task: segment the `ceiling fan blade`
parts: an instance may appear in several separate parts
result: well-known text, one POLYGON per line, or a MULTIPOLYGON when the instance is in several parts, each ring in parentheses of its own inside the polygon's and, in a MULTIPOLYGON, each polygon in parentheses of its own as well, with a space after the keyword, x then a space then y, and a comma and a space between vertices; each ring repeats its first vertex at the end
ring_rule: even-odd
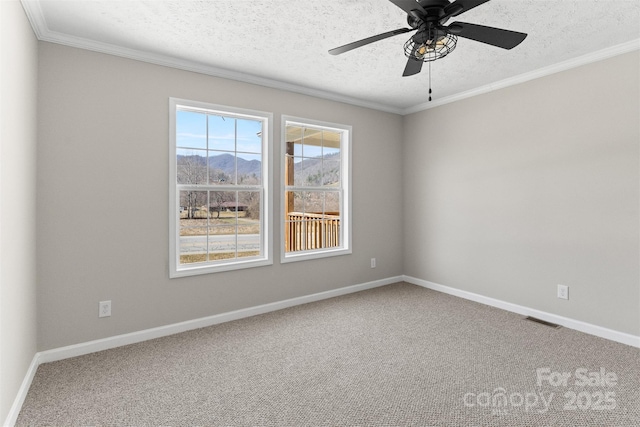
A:
MULTIPOLYGON (((403 73, 403 77, 405 76, 409 76, 414 75, 420 73, 423 63, 423 61, 420 61, 412 58, 408 58, 408 60, 405 69, 403 73)), ((416 53, 415 52, 417 48, 414 48, 412 55, 416 53)))
POLYGON ((457 16, 480 5, 491 0, 456 0, 444 8, 445 17, 457 16))
POLYGON ((366 45, 371 43, 385 39, 390 37, 408 32, 413 31, 413 29, 405 28, 400 28, 395 30, 387 32, 373 36, 357 41, 329 50, 329 53, 333 55, 337 55, 366 45))
POLYGON ((411 11, 417 10, 424 15, 426 15, 425 9, 415 0, 389 0, 398 7, 405 11, 408 14, 412 14, 411 11))
POLYGON ((505 49, 512 49, 521 43, 527 36, 527 34, 514 31, 479 25, 461 22, 455 22, 445 28, 447 32, 457 36, 470 39, 505 49))

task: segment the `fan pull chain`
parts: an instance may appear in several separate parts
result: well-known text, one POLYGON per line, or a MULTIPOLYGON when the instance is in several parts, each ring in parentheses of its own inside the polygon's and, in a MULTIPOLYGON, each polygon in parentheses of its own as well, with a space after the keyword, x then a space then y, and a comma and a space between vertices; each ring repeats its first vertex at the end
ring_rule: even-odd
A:
POLYGON ((432 97, 431 96, 432 92, 431 85, 431 60, 429 63, 429 98, 429 102, 432 101, 432 97))

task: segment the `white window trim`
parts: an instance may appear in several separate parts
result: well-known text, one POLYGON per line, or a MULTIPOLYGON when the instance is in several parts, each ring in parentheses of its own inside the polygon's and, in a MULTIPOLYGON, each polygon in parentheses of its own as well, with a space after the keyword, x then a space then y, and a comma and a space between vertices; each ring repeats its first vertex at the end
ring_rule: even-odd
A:
POLYGON ((352 126, 285 115, 281 116, 281 167, 279 184, 281 189, 280 204, 280 219, 281 263, 295 262, 337 256, 352 254, 352 181, 351 177, 352 171, 351 155, 352 145, 352 126), (285 228, 285 186, 284 182, 285 170, 284 154, 286 150, 286 128, 288 124, 341 132, 343 136, 341 143, 341 165, 340 174, 343 199, 341 217, 342 239, 342 245, 336 248, 318 249, 286 253, 285 248, 285 240, 283 235, 285 228), (346 130, 346 139, 344 136, 346 130))
POLYGON ((182 99, 176 98, 169 98, 169 140, 170 144, 169 169, 169 278, 175 278, 264 266, 273 265, 273 253, 272 249, 273 241, 272 221, 273 201, 273 154, 270 148, 273 137, 273 117, 272 113, 182 99), (179 265, 179 200, 176 179, 177 174, 176 147, 176 112, 178 107, 186 107, 194 111, 201 110, 205 112, 241 118, 259 119, 263 120, 263 152, 262 173, 263 190, 261 223, 263 255, 260 259, 236 260, 223 263, 209 264, 179 265))

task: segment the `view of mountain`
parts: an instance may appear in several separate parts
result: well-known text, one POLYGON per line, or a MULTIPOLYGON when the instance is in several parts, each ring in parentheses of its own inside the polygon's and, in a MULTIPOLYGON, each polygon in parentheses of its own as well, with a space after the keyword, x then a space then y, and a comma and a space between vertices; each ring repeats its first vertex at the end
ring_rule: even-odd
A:
MULTIPOLYGON (((340 153, 325 156, 325 159, 305 159, 301 161, 296 161, 294 168, 294 177, 296 185, 325 185, 339 182, 340 178, 340 153)), ((236 157, 231 154, 224 154, 216 156, 210 157, 208 163, 209 168, 217 173, 221 173, 228 176, 232 176, 235 171, 235 167, 236 157)), ((260 177, 262 169, 261 161, 255 160, 249 161, 237 156, 237 162, 238 176, 253 176, 260 177)), ((189 156, 177 155, 177 161, 178 165, 183 165, 187 164, 191 165, 191 169, 198 169, 206 166, 207 160, 201 156, 189 156)), ((188 179, 184 182, 195 182, 188 179)))
MULTIPOLYGON (((230 176, 235 173, 235 164, 236 158, 231 154, 221 154, 223 155, 214 156, 209 158, 209 167, 212 169, 230 176)), ((249 161, 239 157, 237 159, 238 173, 240 176, 244 175, 261 177, 262 166, 260 161, 256 160, 249 161)), ((194 166, 203 167, 206 165, 206 159, 202 156, 191 156, 177 155, 177 164, 182 165, 188 163, 194 166)))
POLYGON ((325 185, 337 183, 340 179, 340 153, 324 156, 324 159, 316 158, 306 159, 294 163, 294 179, 295 185, 325 185))
MULTIPOLYGON (((226 174, 233 175, 235 166, 234 163, 236 159, 232 154, 223 154, 209 158, 209 167, 220 170, 226 174)), ((257 160, 248 161, 238 156, 237 161, 238 175, 255 175, 259 177, 261 175, 262 167, 261 162, 257 160)))

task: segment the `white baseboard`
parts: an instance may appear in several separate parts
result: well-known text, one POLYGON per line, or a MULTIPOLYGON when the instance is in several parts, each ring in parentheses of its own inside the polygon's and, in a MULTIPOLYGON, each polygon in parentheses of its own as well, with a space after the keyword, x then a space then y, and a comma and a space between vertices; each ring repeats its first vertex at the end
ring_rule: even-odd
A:
POLYGON ((409 276, 403 275, 403 281, 433 290, 498 308, 526 316, 530 316, 582 332, 624 344, 638 348, 640 348, 640 337, 565 317, 546 312, 515 304, 439 284, 409 276))
POLYGON ((39 365, 37 352, 34 356, 21 385, 18 391, 16 398, 13 403, 5 420, 3 426, 8 427, 12 427, 14 426, 34 377, 39 365))

